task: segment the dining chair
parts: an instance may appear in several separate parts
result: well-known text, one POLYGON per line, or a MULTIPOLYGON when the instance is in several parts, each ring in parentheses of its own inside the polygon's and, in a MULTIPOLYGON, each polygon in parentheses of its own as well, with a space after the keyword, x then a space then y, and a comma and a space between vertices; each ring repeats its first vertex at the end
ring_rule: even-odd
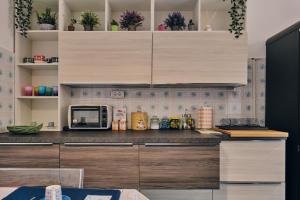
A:
POLYGON ((61 185, 62 187, 81 188, 83 187, 84 169, 64 168, 0 168, 0 187, 9 187, 32 186, 42 186, 57 185, 61 185))

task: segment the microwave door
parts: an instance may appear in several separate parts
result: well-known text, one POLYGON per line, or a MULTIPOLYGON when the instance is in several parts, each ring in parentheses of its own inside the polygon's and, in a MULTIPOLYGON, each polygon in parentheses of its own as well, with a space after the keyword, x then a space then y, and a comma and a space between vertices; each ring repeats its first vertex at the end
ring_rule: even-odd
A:
POLYGON ((71 127, 74 128, 100 128, 100 108, 98 107, 75 107, 71 109, 71 127))

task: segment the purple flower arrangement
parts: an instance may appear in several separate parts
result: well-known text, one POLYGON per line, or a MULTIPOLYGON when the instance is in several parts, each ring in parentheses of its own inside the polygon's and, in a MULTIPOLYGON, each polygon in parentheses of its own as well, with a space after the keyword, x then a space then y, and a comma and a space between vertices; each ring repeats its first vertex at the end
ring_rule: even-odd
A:
POLYGON ((166 18, 164 22, 166 26, 170 28, 173 31, 184 30, 186 26, 185 21, 185 19, 183 15, 179 12, 172 12, 174 13, 169 13, 167 18, 166 18))
POLYGON ((126 10, 120 17, 120 24, 122 29, 126 29, 130 31, 135 31, 138 26, 142 26, 142 22, 144 21, 144 17, 139 13, 136 11, 130 11, 126 10))

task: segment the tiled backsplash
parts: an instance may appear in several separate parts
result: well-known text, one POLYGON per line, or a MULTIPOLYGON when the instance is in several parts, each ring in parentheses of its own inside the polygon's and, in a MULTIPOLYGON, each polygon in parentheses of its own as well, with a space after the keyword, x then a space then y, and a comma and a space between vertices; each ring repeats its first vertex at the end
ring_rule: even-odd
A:
POLYGON ((13 124, 14 118, 14 94, 13 90, 14 84, 14 72, 13 57, 13 53, 5 49, 0 47, 0 132, 4 131, 7 125, 13 124))
POLYGON ((180 115, 184 113, 186 108, 190 113, 204 105, 211 105, 214 109, 214 118, 215 124, 219 124, 222 118, 233 117, 255 117, 259 119, 260 124, 264 125, 265 101, 265 61, 261 59, 254 59, 249 60, 248 71, 248 85, 246 86, 233 89, 207 88, 192 88, 188 89, 166 88, 154 89, 150 88, 146 89, 120 89, 125 91, 125 99, 110 99, 110 93, 113 88, 74 88, 71 92, 71 104, 106 104, 118 107, 127 107, 127 114, 140 108, 144 111, 148 112, 149 116, 157 115, 159 117, 180 115))

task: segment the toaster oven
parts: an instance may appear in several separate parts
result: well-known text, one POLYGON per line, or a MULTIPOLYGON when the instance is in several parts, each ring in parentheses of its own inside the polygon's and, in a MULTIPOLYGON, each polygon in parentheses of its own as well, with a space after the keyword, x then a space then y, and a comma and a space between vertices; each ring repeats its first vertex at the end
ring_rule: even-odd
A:
POLYGON ((111 128, 112 118, 112 107, 108 105, 70 105, 68 109, 68 125, 69 129, 107 129, 111 128))

